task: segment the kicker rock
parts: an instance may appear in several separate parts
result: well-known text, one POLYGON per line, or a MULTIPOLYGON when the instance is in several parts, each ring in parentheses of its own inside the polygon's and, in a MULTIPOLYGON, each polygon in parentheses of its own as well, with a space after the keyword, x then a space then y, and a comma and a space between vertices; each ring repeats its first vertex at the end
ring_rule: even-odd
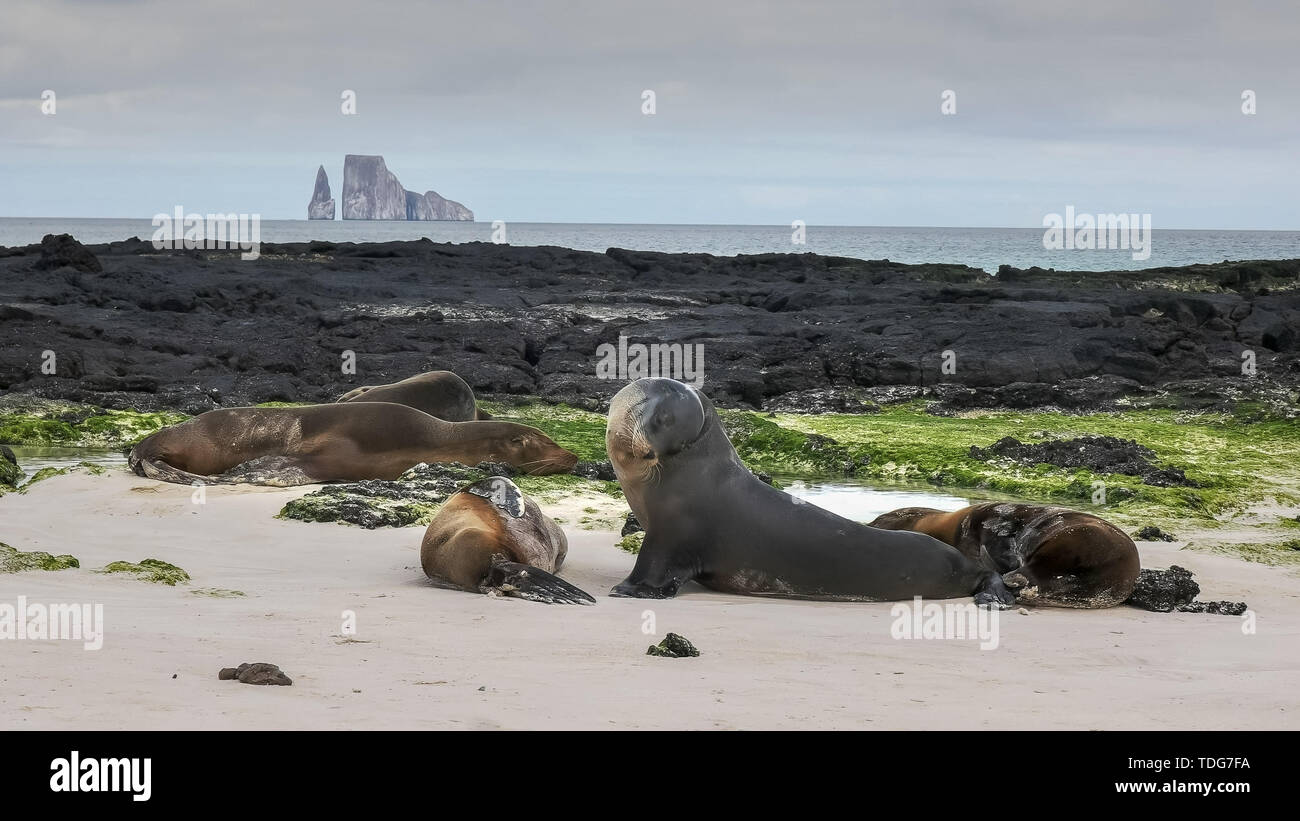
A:
POLYGON ((345 156, 342 219, 347 220, 407 220, 407 203, 406 192, 394 174, 388 170, 382 156, 374 155, 350 155, 345 156))

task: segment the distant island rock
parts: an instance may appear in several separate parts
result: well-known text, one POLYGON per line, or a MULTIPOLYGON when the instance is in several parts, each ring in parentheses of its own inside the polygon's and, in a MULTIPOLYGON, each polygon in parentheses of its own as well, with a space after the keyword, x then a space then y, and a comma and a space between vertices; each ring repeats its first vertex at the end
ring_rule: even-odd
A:
POLYGON ((470 221, 474 219, 473 213, 461 203, 446 199, 434 191, 430 190, 421 195, 406 190, 407 220, 449 220, 470 221))
POLYGON ((308 207, 308 220, 335 220, 336 205, 331 193, 328 177, 323 165, 319 167, 313 195, 308 207))
MULTIPOLYGON (((349 155, 345 157, 342 199, 342 219, 347 220, 401 220, 424 221, 451 220, 472 221, 475 217, 470 210, 460 203, 445 198, 430 189, 422 195, 405 189, 397 178, 387 167, 383 157, 378 155, 349 155)), ((316 190, 309 208, 309 219, 333 219, 334 207, 329 197, 328 181, 323 168, 318 171, 316 190)))

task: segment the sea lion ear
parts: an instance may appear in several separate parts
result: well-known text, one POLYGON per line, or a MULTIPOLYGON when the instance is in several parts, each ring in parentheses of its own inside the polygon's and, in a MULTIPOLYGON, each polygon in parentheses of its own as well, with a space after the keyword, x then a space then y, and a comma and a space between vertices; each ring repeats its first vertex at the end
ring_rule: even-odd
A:
POLYGON ((692 441, 698 438, 704 431, 708 417, 705 402, 706 398, 699 389, 691 385, 687 385, 690 394, 695 401, 695 405, 698 409, 699 419, 699 423, 694 435, 691 437, 692 441))

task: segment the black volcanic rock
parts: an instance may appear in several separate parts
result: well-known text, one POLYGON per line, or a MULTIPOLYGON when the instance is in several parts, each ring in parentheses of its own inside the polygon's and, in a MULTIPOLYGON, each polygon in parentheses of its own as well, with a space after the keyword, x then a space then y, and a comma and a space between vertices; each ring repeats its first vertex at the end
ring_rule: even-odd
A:
POLYGON ((1181 468, 1161 468, 1153 464, 1154 452, 1134 441, 1109 436, 1087 435, 1071 439, 1055 440, 1029 444, 1008 436, 999 440, 987 448, 971 447, 969 454, 971 458, 985 461, 997 458, 1005 458, 1025 465, 1048 464, 1070 468, 1085 468, 1095 473, 1117 473, 1141 477, 1144 484, 1163 487, 1178 486, 1197 486, 1195 482, 1188 479, 1181 468))
POLYGON ((93 253, 69 234, 52 235, 47 233, 40 244, 40 256, 33 266, 37 270, 52 270, 67 266, 85 273, 99 273, 103 270, 100 261, 93 253))
POLYGON ((331 192, 327 174, 323 166, 319 167, 313 195, 308 207, 308 220, 334 220, 336 207, 331 192))
POLYGON ((342 194, 342 218, 346 220, 407 220, 407 207, 406 192, 394 174, 388 170, 382 156, 374 155, 349 155, 345 156, 343 189, 342 194))
POLYGON ((274 401, 328 402, 357 385, 387 383, 435 368, 456 371, 481 395, 561 401, 602 413, 622 382, 596 377, 596 347, 625 335, 633 342, 703 344, 705 390, 719 406, 864 413, 902 401, 927 400, 933 413, 976 407, 1053 407, 1072 412, 1152 407, 1223 412, 1250 400, 1261 414, 1300 416, 1300 346, 1270 329, 1277 321, 1300 329, 1300 260, 1199 266, 1144 279, 1145 272, 1041 273, 1006 282, 964 266, 904 264, 802 254, 721 256, 620 250, 597 253, 558 248, 428 241, 262 243, 262 259, 242 262, 234 252, 206 251, 205 261, 131 240, 87 247, 103 266, 104 276, 66 268, 36 277, 31 272, 42 246, 0 250, 0 389, 121 408, 186 410, 274 401), (797 288, 811 296, 800 310, 767 311, 769 296, 797 288), (59 375, 40 375, 39 352, 59 351, 59 375), (1135 380, 1126 363, 1149 358, 1158 365, 1153 375, 1135 380), (358 374, 342 375, 338 355, 347 349, 358 352, 358 374), (1258 375, 1241 375, 1242 351, 1254 351, 1258 375), (945 349, 957 354, 955 373, 941 371, 945 349), (1219 283, 1240 279, 1251 284, 1238 292, 1219 283))
POLYGON ((1191 572, 1178 565, 1172 565, 1168 570, 1142 569, 1132 593, 1126 603, 1156 612, 1170 612, 1184 605, 1191 604, 1200 591, 1200 587, 1194 580, 1191 572))

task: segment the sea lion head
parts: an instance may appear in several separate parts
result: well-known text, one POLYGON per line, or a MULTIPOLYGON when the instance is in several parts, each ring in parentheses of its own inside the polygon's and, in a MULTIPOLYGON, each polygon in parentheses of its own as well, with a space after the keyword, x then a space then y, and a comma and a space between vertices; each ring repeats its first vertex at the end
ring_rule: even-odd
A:
POLYGON ((627 385, 614 396, 610 407, 606 436, 607 451, 620 482, 647 478, 669 458, 686 451, 699 440, 705 432, 708 416, 698 391, 685 384, 669 378, 643 378, 627 385))
POLYGON ((491 436, 492 444, 487 461, 500 461, 508 463, 528 475, 547 475, 571 472, 578 461, 577 455, 563 448, 541 431, 525 425, 503 422, 472 422, 476 425, 491 425, 496 427, 491 436))
POLYGON ((505 477, 493 476, 474 483, 462 489, 463 491, 486 499, 504 514, 516 519, 522 518, 526 511, 525 496, 514 483, 505 477))
POLYGON ((906 507, 881 514, 868 524, 871 527, 888 530, 913 530, 920 519, 942 512, 935 509, 922 507, 906 507))

